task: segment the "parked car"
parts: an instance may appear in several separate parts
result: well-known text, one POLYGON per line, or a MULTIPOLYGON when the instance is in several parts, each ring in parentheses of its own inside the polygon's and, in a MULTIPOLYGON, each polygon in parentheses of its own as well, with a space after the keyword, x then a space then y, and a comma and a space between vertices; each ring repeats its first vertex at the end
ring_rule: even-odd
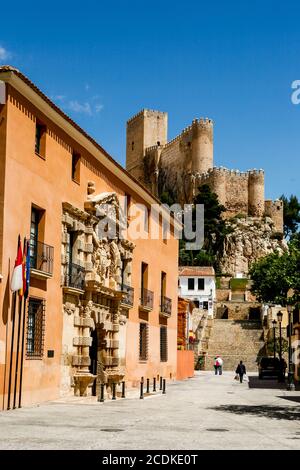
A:
POLYGON ((263 357, 259 359, 258 367, 259 379, 262 379, 266 377, 274 377, 279 378, 282 372, 282 367, 279 359, 278 358, 270 357, 263 357))

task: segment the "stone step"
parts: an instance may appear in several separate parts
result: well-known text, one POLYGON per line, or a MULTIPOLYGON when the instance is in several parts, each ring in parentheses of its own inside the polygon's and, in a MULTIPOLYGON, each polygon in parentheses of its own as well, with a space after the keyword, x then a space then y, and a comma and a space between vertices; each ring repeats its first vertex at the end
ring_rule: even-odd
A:
POLYGON ((205 370, 213 370, 214 361, 216 356, 220 355, 224 362, 223 368, 228 371, 232 370, 234 372, 240 360, 244 362, 248 371, 257 371, 257 359, 264 347, 262 323, 258 321, 241 320, 241 321, 214 319, 210 337, 208 341, 208 347, 206 351, 206 361, 205 370))

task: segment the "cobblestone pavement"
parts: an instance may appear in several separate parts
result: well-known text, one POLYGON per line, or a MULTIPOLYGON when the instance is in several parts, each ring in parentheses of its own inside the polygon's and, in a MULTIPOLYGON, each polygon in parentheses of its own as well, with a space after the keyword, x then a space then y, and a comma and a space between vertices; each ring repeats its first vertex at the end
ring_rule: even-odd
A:
POLYGON ((0 413, 0 449, 154 449, 300 449, 300 392, 287 392, 284 388, 278 389, 276 381, 260 381, 254 376, 250 378, 250 384, 240 384, 233 380, 233 373, 225 373, 221 376, 215 376, 210 372, 198 372, 194 379, 168 384, 166 396, 159 392, 142 400, 135 398, 106 402, 102 404, 86 399, 59 400, 33 407, 29 407, 0 413))

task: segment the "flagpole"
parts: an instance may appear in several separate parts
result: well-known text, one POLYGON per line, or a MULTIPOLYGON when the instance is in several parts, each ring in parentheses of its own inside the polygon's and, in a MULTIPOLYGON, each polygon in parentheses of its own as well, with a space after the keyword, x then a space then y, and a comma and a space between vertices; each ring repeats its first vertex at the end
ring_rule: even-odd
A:
POLYGON ((29 241, 26 241, 26 237, 24 240, 24 250, 26 246, 25 269, 25 285, 23 285, 23 297, 24 301, 23 308, 22 333, 21 355, 20 366, 19 394, 18 407, 21 408, 22 398, 22 385, 23 377, 24 355, 25 335, 26 313, 26 302, 29 294, 30 274, 30 248, 29 241))
POLYGON ((25 332, 26 310, 26 297, 24 297, 23 314, 22 334, 22 340, 21 353, 20 370, 20 374, 19 393, 19 400, 18 407, 21 408, 22 396, 22 385, 23 373, 24 353, 25 332))
POLYGON ((13 308, 12 327, 11 343, 10 360, 9 376, 8 393, 8 397, 7 410, 10 410, 10 399, 11 389, 12 373, 13 353, 14 338, 15 320, 16 299, 16 292, 14 292, 13 297, 13 308))
POLYGON ((15 370, 15 377, 14 390, 13 409, 17 408, 16 407, 16 398, 18 381, 18 377, 19 357, 19 349, 21 325, 22 307, 22 298, 23 297, 19 296, 19 307, 18 324, 17 343, 16 363, 15 370))
POLYGON ((12 381, 13 356, 14 344, 15 327, 16 307, 16 292, 23 287, 22 263, 22 255, 21 240, 20 235, 18 236, 17 255, 13 273, 11 281, 11 288, 14 293, 13 297, 12 320, 11 346, 10 355, 9 381, 8 386, 8 395, 7 410, 11 409, 10 408, 11 391, 12 381))

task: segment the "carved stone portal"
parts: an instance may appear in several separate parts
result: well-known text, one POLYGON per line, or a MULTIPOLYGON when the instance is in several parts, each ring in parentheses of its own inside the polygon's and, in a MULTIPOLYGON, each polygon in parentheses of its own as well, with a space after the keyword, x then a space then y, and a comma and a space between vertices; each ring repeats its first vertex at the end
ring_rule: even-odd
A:
POLYGON ((74 353, 72 358, 71 373, 73 380, 75 394, 83 396, 89 393, 89 387, 96 378, 97 389, 101 383, 106 383, 109 389, 112 382, 120 382, 124 376, 124 367, 120 366, 119 348, 120 340, 119 336, 120 326, 126 323, 127 314, 126 309, 130 308, 123 300, 126 294, 122 289, 121 284, 124 280, 124 272, 126 276, 126 284, 130 286, 132 253, 135 245, 122 237, 121 232, 124 227, 124 219, 116 193, 105 193, 94 196, 94 187, 91 183, 88 188, 88 198, 84 205, 84 211, 78 209, 67 203, 63 203, 62 234, 62 280, 64 288, 64 311, 67 318, 73 316, 73 344, 66 347, 73 348, 74 353), (115 233, 113 238, 105 237, 99 237, 99 225, 104 220, 112 220, 115 225, 115 233), (81 283, 72 285, 73 279, 70 279, 70 257, 80 273, 83 272, 83 278, 81 283), (95 352, 91 334, 96 328, 97 345, 96 360, 90 358, 90 348, 95 352), (73 246, 70 246, 70 240, 73 240, 73 246))

